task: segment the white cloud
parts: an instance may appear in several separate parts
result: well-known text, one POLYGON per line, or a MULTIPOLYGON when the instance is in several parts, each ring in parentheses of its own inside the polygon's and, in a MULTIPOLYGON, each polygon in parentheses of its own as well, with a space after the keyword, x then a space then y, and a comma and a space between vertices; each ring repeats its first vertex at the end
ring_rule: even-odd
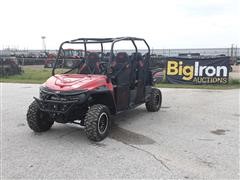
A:
POLYGON ((1 9, 0 14, 1 19, 0 38, 0 48, 9 45, 14 47, 33 49, 41 49, 41 36, 45 34, 46 38, 47 48, 57 48, 61 41, 82 37, 104 37, 127 36, 136 36, 146 38, 152 48, 185 48, 208 47, 229 47, 232 43, 239 44, 240 40, 240 26, 238 22, 240 18, 240 4, 238 0, 174 0, 165 1, 163 0, 103 0, 67 0, 63 1, 35 0, 24 0, 20 1, 16 0, 0 0, 1 9))

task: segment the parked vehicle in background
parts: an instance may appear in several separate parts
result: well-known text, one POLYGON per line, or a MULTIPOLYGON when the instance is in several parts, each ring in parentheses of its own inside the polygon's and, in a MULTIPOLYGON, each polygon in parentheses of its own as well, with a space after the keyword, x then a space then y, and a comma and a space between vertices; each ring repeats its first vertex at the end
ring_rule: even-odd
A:
POLYGON ((155 68, 151 70, 153 79, 153 83, 156 84, 157 84, 164 81, 164 72, 165 74, 164 68, 155 68))
POLYGON ((240 63, 240 57, 237 57, 236 64, 237 65, 239 65, 240 63))
POLYGON ((47 57, 44 62, 44 68, 52 68, 55 62, 56 58, 56 54, 48 54, 47 57))
MULTIPOLYGON (((67 68, 71 68, 78 63, 79 63, 80 60, 83 59, 84 55, 84 51, 83 50, 75 49, 66 49, 61 53, 60 57, 61 65, 67 68)), ((52 68, 56 60, 56 55, 52 54, 49 54, 47 58, 44 63, 44 68, 52 68)), ((60 63, 59 64, 60 66, 60 63)))
POLYGON ((16 57, 4 56, 0 56, 0 75, 1 77, 6 76, 8 76, 17 74, 21 74, 22 71, 20 66, 19 65, 18 61, 16 57))

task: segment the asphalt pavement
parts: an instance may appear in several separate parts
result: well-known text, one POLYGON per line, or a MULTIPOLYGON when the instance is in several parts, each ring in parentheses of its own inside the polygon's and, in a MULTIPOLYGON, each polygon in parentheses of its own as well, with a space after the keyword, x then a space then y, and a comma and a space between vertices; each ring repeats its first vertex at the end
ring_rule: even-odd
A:
POLYGON ((39 85, 27 84, 13 84, 3 83, 1 87, 1 151, 2 179, 78 179, 85 178, 89 179, 100 178, 106 179, 119 178, 159 178, 166 179, 170 178, 191 179, 199 178, 216 179, 239 179, 239 122, 240 118, 239 95, 239 89, 225 90, 181 89, 162 89, 163 101, 161 111, 154 113, 147 112, 144 105, 123 114, 113 117, 114 124, 110 136, 99 143, 90 142, 85 135, 83 129, 75 125, 55 123, 50 131, 43 133, 35 133, 29 129, 26 120, 26 113, 33 96, 38 96, 39 90, 39 85))

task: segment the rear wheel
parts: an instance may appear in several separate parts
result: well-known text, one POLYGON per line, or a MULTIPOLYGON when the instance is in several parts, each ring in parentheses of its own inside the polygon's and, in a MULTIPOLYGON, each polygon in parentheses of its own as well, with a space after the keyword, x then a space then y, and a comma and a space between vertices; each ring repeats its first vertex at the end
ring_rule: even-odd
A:
POLYGON ((145 103, 146 107, 146 109, 150 112, 155 112, 159 110, 161 106, 162 100, 162 95, 160 90, 155 88, 153 88, 151 94, 149 101, 148 101, 145 103))
POLYGON ((36 101, 33 101, 31 105, 29 107, 27 114, 27 122, 29 126, 33 131, 37 132, 41 132, 46 131, 50 129, 54 122, 54 121, 51 120, 49 114, 45 112, 42 112, 39 108, 36 101))
POLYGON ((96 141, 100 141, 104 139, 108 134, 111 126, 110 115, 108 107, 104 105, 100 104, 96 104, 96 105, 91 106, 87 113, 84 121, 85 123, 85 130, 87 137, 91 140, 96 141))

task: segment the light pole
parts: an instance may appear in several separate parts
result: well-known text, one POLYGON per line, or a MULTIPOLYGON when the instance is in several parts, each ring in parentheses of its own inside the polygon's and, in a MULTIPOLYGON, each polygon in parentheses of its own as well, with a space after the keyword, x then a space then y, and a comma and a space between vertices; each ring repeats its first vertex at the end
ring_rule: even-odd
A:
POLYGON ((42 47, 44 52, 46 52, 46 41, 45 43, 46 36, 41 36, 42 42, 42 47))

